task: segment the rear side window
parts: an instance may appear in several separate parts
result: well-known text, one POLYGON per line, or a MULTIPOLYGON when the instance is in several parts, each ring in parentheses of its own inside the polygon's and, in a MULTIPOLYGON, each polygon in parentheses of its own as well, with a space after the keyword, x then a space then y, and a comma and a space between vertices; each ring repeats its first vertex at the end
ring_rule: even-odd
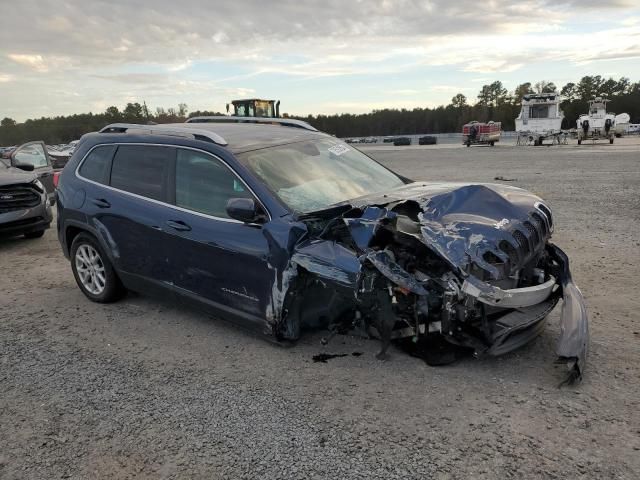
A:
POLYGON ((176 162, 175 181, 176 185, 175 202, 177 206, 221 218, 229 218, 226 209, 227 201, 232 198, 254 198, 237 176, 225 165, 217 159, 204 153, 188 150, 178 149, 176 162))
POLYGON ((112 163, 110 183, 112 187, 152 199, 166 201, 167 170, 175 155, 175 149, 170 147, 135 145, 120 145, 117 150, 112 163))
POLYGON ((116 146, 114 145, 105 145, 94 148, 85 159, 80 168, 79 173, 83 178, 106 185, 109 183, 109 174, 111 162, 116 146))

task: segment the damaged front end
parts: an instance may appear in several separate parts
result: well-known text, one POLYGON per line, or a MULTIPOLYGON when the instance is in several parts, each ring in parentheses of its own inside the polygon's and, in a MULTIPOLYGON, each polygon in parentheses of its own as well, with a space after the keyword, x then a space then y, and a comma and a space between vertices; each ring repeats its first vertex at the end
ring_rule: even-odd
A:
POLYGON ((561 333, 557 351, 559 358, 568 364, 570 382, 581 379, 586 360, 588 339, 588 319, 582 294, 572 281, 566 254, 549 242, 553 229, 552 213, 539 198, 521 189, 499 185, 422 184, 413 183, 382 195, 357 199, 341 208, 300 217, 308 230, 295 246, 286 268, 281 272, 288 279, 286 292, 280 290, 282 316, 272 320, 283 338, 296 338, 303 328, 327 328, 335 332, 358 331, 383 341, 379 357, 384 359, 391 341, 408 342, 419 348, 437 337, 453 345, 470 349, 477 355, 501 355, 520 347, 535 338, 544 328, 546 318, 562 298, 561 333))

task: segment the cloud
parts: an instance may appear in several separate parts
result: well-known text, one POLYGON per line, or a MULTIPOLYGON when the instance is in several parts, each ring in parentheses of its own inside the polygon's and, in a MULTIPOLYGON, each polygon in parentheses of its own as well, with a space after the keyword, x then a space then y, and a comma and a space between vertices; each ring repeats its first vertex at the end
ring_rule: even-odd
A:
MULTIPOLYGON (((90 63, 146 62, 179 64, 186 59, 236 58, 244 53, 268 50, 272 44, 289 43, 289 49, 313 43, 326 44, 334 51, 339 44, 346 50, 369 43, 376 48, 394 44, 414 45, 408 39, 436 38, 445 35, 471 35, 489 32, 509 33, 538 32, 554 28, 575 12, 575 2, 524 0, 516 4, 503 0, 482 3, 482 15, 478 15, 479 4, 472 0, 419 2, 406 0, 379 0, 361 1, 326 0, 320 8, 315 0, 283 0, 273 4, 258 0, 217 1, 213 12, 210 3, 204 0, 155 0, 151 9, 144 0, 68 0, 64 2, 43 2, 36 0, 21 0, 3 11, 3 27, 0 31, 0 45, 19 45, 27 52, 36 52, 43 56, 69 56, 90 63)), ((599 1, 579 2, 581 14, 599 6, 599 1)), ((624 8, 629 4, 623 1, 608 1, 607 9, 624 8)))
POLYGON ((433 85, 429 87, 429 90, 436 92, 451 93, 458 93, 462 91, 475 90, 475 88, 467 87, 463 87, 452 85, 433 85))
MULTIPOLYGON (((185 101, 195 108, 211 109, 246 91, 297 98, 296 110, 306 113, 317 106, 322 109, 388 105, 398 95, 409 105, 411 101, 447 102, 451 94, 465 90, 454 85, 494 80, 497 75, 522 75, 530 66, 559 61, 567 65, 563 76, 582 71, 581 65, 602 61, 640 59, 640 8, 633 1, 609 0, 605 19, 600 0, 522 0, 518 2, 494 0, 480 4, 475 0, 444 1, 390 0, 345 1, 326 0, 320 7, 316 0, 240 0, 215 2, 215 8, 205 0, 154 0, 152 9, 145 0, 66 0, 62 2, 22 0, 2 9, 0 35, 1 104, 21 118, 42 114, 45 104, 53 112, 68 113, 144 98, 163 107, 185 101), (55 96, 60 84, 79 93, 80 97, 55 96), (432 72, 443 74, 437 78, 427 77, 432 72), (426 76, 421 84, 416 75, 426 76), (363 89, 372 96, 365 99, 363 89)), ((640 67, 630 62, 626 76, 640 76, 640 67)))
POLYGON ((484 73, 501 73, 512 72, 521 68, 525 64, 513 62, 513 59, 485 59, 481 60, 472 60, 462 69, 467 72, 484 73))
POLYGON ((194 64, 191 60, 187 60, 187 61, 174 65, 169 66, 168 69, 171 72, 176 72, 184 70, 188 68, 194 64))
POLYGON ((92 77, 127 84, 157 84, 165 81, 168 79, 168 75, 160 73, 150 73, 141 72, 137 73, 106 74, 98 74, 92 75, 92 77))
POLYGON ((46 73, 49 69, 42 55, 18 54, 12 54, 14 53, 6 55, 9 59, 19 64, 24 65, 38 72, 46 73))
POLYGON ((391 95, 415 95, 419 93, 419 91, 414 89, 398 89, 394 90, 390 90, 388 93, 391 95))

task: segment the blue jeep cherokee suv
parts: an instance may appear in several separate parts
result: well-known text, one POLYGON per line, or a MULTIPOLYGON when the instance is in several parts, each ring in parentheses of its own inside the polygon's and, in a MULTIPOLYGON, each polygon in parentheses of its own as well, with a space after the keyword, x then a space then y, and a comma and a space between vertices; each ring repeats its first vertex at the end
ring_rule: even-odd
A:
POLYGON ((58 235, 80 290, 92 301, 109 302, 120 298, 127 289, 191 302, 227 319, 251 325, 279 341, 296 340, 305 328, 363 332, 382 341, 381 358, 392 341, 427 348, 434 337, 470 348, 477 354, 501 355, 522 345, 540 334, 546 318, 561 298, 564 303, 561 315, 562 332, 556 353, 567 362, 570 379, 580 378, 585 365, 588 337, 588 320, 583 298, 572 280, 566 255, 549 241, 554 228, 551 210, 540 198, 524 190, 504 185, 414 182, 392 172, 354 148, 303 123, 283 120, 195 118, 190 123, 152 126, 116 124, 84 137, 60 177, 58 188, 58 235))

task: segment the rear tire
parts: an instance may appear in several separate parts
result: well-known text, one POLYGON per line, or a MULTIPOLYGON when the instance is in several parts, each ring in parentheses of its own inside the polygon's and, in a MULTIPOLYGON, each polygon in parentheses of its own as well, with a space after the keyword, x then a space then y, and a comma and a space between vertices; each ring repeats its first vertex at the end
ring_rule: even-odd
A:
POLYGON ((110 303, 119 300, 126 292, 109 259, 96 239, 88 233, 80 233, 75 238, 72 244, 70 254, 72 270, 77 284, 86 297, 97 303, 110 303))
POLYGON ((24 237, 27 239, 35 239, 40 238, 44 235, 45 231, 46 230, 37 230, 39 231, 29 232, 24 234, 24 237))
POLYGON ((581 139, 578 139, 578 145, 581 145, 582 141, 581 139))
POLYGON ((614 139, 612 136, 609 140, 609 143, 612 144, 614 143, 614 139))

